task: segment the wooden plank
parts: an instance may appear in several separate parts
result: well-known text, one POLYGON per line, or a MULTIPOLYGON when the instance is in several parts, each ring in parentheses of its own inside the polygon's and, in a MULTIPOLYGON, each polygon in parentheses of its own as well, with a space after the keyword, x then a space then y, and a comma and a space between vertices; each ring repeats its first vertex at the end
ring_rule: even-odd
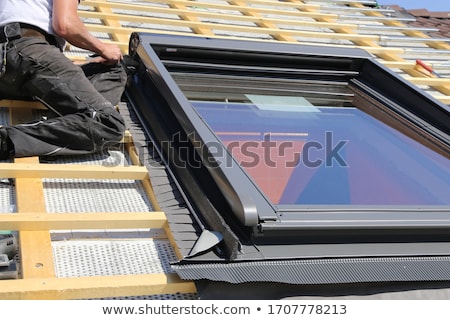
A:
MULTIPOLYGON (((152 208, 157 211, 161 211, 161 209, 154 193, 153 187, 149 176, 146 177, 146 178, 141 181, 148 197, 152 205, 152 208)), ((133 142, 131 140, 130 142, 125 144, 126 151, 129 156, 131 161, 133 165, 142 165, 138 155, 137 150, 133 142)))
MULTIPOLYGON (((371 53, 379 56, 398 55, 404 54, 405 50, 401 48, 389 47, 378 47, 359 45, 335 45, 336 47, 357 48, 362 49, 371 53)), ((260 42, 271 41, 273 40, 258 39, 241 36, 235 36, 215 35, 213 36, 209 36, 209 38, 220 39, 236 39, 240 40, 244 39, 250 41, 256 41, 260 42)), ((151 32, 153 31, 159 34, 172 35, 176 35, 187 36, 186 32, 181 32, 162 30, 140 29, 129 29, 138 32, 151 32)), ((128 50, 129 42, 113 42, 117 45, 124 51, 128 50)), ((188 34, 189 36, 196 37, 204 37, 203 35, 197 34, 188 34)), ((87 27, 90 29, 96 26, 86 23, 87 27)), ((279 40, 279 42, 284 43, 294 43, 291 41, 285 41, 279 40)), ((315 45, 322 46, 330 46, 325 44, 316 43, 315 45)))
MULTIPOLYGON (((248 17, 253 17, 259 19, 259 21, 255 23, 260 27, 263 28, 269 28, 271 29, 278 28, 277 24, 273 21, 269 21, 263 18, 263 16, 257 12, 252 11, 248 10, 243 13, 244 14, 248 17)), ((275 35, 275 39, 283 41, 296 42, 296 39, 290 35, 278 34, 279 35, 275 35)), ((228 2, 233 5, 242 6, 246 5, 244 1, 234 0, 235 1, 229 0, 228 2)), ((279 24, 283 24, 282 20, 279 24)), ((313 26, 317 28, 320 26, 313 26)))
POLYGON ((128 143, 132 141, 132 137, 130 132, 129 130, 125 130, 124 135, 121 141, 121 143, 128 143))
POLYGON ((10 109, 10 111, 13 110, 13 115, 11 115, 11 123, 14 124, 22 123, 26 123, 32 120, 33 120, 33 113, 31 109, 29 108, 16 108, 14 109, 10 109))
POLYGON ((116 179, 139 180, 145 179, 148 173, 146 168, 142 166, 116 166, 112 167, 97 165, 61 164, 49 164, 22 162, 18 162, 13 165, 6 163, 0 163, 0 176, 6 178, 60 178, 83 179, 116 179))
POLYGON ((302 1, 288 2, 281 1, 265 0, 245 0, 245 3, 252 4, 268 6, 272 6, 276 8, 284 7, 293 9, 308 10, 320 10, 321 6, 322 5, 303 3, 302 1))
MULTIPOLYGON (((95 6, 96 10, 101 14, 105 14, 104 18, 103 19, 103 24, 108 26, 115 27, 121 27, 119 20, 111 19, 111 16, 113 16, 113 13, 111 8, 108 4, 100 5, 99 4, 95 6)), ((112 36, 113 40, 125 42, 129 40, 129 36, 128 35, 118 34, 112 34, 112 36)))
MULTIPOLYGON (((25 278, 30 278, 51 277, 55 275, 50 235, 48 231, 24 231, 19 233, 20 267, 20 275, 25 278)), ((17 212, 27 214, 38 211, 45 212, 46 208, 44 197, 43 185, 41 179, 37 179, 29 177, 22 177, 18 176, 15 181, 16 202, 17 212)), ((32 120, 32 110, 28 108, 10 108, 10 123, 14 124, 27 122, 32 120)), ((13 164, 4 163, 10 167, 34 165, 40 162, 38 157, 25 158, 15 159, 13 164)), ((25 102, 21 101, 17 102, 21 104, 25 102)))
MULTIPOLYGON (((291 30, 285 29, 244 26, 203 22, 199 24, 195 22, 182 20, 170 20, 162 18, 149 18, 156 24, 162 25, 186 27, 189 28, 195 28, 200 26, 222 31, 237 32, 272 35, 285 35, 315 38, 325 38, 337 40, 345 40, 366 42, 371 41, 379 41, 380 37, 376 35, 349 33, 321 32, 317 31, 291 30)), ((133 32, 148 32, 150 29, 142 28, 136 28, 128 27, 114 28, 106 26, 89 24, 89 28, 91 31, 108 33, 131 34, 133 32)))
POLYGON ((445 104, 450 104, 450 93, 449 96, 434 96, 434 98, 439 100, 440 101, 445 104))
POLYGON ((2 99, 4 100, 0 100, 0 106, 4 107, 13 108, 18 108, 37 109, 47 109, 42 103, 37 101, 32 101, 18 100, 2 99))
POLYGON ((20 256, 21 276, 24 278, 42 278, 54 276, 54 268, 53 255, 51 249, 51 239, 48 231, 22 231, 19 235, 20 256))
POLYGON ((440 86, 450 86, 450 78, 446 78, 426 77, 409 77, 405 79, 417 85, 440 86))
POLYGON ((69 278, 54 278, 54 277, 35 279, 2 280, 0 288, 0 299, 7 300, 46 300, 69 299, 87 299, 111 297, 134 296, 162 294, 189 293, 195 293, 196 289, 194 283, 190 281, 183 281, 175 274, 143 274, 140 275, 100 276, 69 278))
MULTIPOLYGON (((45 278, 55 276, 50 234, 48 231, 21 231, 19 235, 20 258, 21 264, 21 274, 23 278, 45 278)), ((43 185, 41 179, 27 178, 22 178, 18 177, 15 182, 17 212, 26 215, 30 215, 34 212, 46 212, 46 207, 44 197, 43 185)), ((25 158, 15 159, 15 164, 8 164, 10 167, 35 165, 39 161, 37 157, 25 158)))
MULTIPOLYGON (((172 10, 176 10, 176 14, 182 19, 188 21, 196 23, 197 27, 191 27, 191 30, 196 33, 199 34, 210 36, 214 35, 214 33, 211 28, 205 27, 202 26, 201 21, 199 18, 196 14, 192 14, 192 12, 189 12, 184 4, 175 3, 171 3, 170 6, 172 10)), ((225 19, 227 18, 222 18, 225 19)))
POLYGON ((36 212, 34 213, 30 212, 25 214, 20 213, 10 214, 0 214, 0 225, 4 228, 11 230, 28 231, 82 229, 127 229, 150 228, 165 228, 167 221, 165 214, 162 212, 125 212, 91 213, 57 213, 53 214, 36 212))
POLYGON ((381 60, 380 62, 385 66, 392 69, 396 68, 404 70, 410 70, 414 68, 416 64, 414 63, 416 62, 408 61, 389 61, 381 60))

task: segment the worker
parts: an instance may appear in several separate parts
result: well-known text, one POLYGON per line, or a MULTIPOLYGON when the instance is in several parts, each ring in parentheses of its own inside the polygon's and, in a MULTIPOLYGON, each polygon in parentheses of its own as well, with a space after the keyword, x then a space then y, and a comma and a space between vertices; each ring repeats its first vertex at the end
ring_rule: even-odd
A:
POLYGON ((47 118, 39 119, 33 122, 0 127, 0 159, 4 160, 16 157, 54 155, 72 155, 99 152, 120 141, 125 130, 123 120, 115 107, 119 103, 124 90, 127 74, 121 62, 123 58, 120 48, 114 44, 101 41, 89 32, 78 15, 79 0, 0 0, 0 45, 3 49, 0 73, 0 99, 29 99, 41 101, 51 112, 47 118), (66 43, 91 52, 92 59, 83 65, 77 65, 63 54, 66 43))

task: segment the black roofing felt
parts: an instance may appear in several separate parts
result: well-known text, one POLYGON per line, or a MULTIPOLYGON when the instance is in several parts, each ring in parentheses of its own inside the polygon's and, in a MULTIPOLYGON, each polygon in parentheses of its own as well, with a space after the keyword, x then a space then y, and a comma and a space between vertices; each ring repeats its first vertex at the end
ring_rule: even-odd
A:
MULTIPOLYGON (((432 229, 412 219, 396 226, 388 217, 385 223, 377 224, 361 219, 361 228, 343 224, 309 228, 293 225, 275 213, 276 222, 264 221, 271 213, 259 215, 260 221, 253 226, 240 215, 247 210, 265 211, 264 203, 256 203, 256 209, 242 205, 236 185, 229 182, 237 178, 230 173, 211 170, 206 165, 181 167, 176 165, 176 160, 196 154, 202 142, 201 121, 196 120, 196 113, 189 109, 189 103, 171 79, 159 57, 168 58, 164 52, 178 50, 191 56, 219 53, 239 60, 239 53, 271 55, 282 57, 297 57, 304 62, 319 65, 324 63, 341 70, 348 69, 348 82, 366 93, 359 98, 370 100, 373 106, 389 103, 391 111, 417 126, 440 152, 448 156, 450 152, 449 125, 450 115, 449 108, 404 81, 371 59, 369 55, 360 50, 279 44, 268 45, 255 42, 202 39, 135 33, 130 40, 130 52, 139 64, 138 70, 131 78, 126 91, 129 100, 131 132, 142 138, 141 144, 147 146, 143 160, 149 168, 156 193, 167 216, 176 242, 184 256, 172 266, 183 279, 208 280, 232 283, 270 282, 289 284, 322 284, 384 282, 439 281, 450 280, 450 242, 449 207, 444 207, 424 217, 434 224, 432 229), (202 251, 192 255, 192 250, 203 233, 212 246, 202 243, 202 251), (186 155, 182 151, 188 149, 195 151, 186 155), (163 144, 170 140, 172 145, 163 144), (200 136, 192 136, 193 131, 200 136)), ((409 213, 416 217, 421 217, 421 212, 417 213, 409 213)), ((176 57, 183 60, 183 53, 176 57)))

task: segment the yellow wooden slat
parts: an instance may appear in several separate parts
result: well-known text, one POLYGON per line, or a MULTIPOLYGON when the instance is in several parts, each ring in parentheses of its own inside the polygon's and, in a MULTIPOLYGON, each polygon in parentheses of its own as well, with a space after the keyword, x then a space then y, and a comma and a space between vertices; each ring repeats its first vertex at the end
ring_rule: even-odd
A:
MULTIPOLYGON (((21 231, 19 235, 21 270, 21 276, 24 278, 34 278, 51 277, 55 275, 53 258, 50 235, 48 231, 21 231)), ((30 215, 34 212, 46 212, 42 179, 16 177, 15 184, 17 212, 26 215, 30 215)), ((35 165, 39 161, 37 157, 16 159, 14 164, 9 164, 10 167, 35 165)))
POLYGON ((434 98, 445 104, 449 104, 450 106, 450 95, 448 96, 434 96, 434 98))
MULTIPOLYGON (((20 259, 20 276, 26 278, 51 277, 55 275, 50 235, 48 231, 24 231, 19 233, 20 259)), ((37 211, 45 213, 46 209, 42 180, 31 177, 16 177, 15 183, 16 201, 16 209, 18 213, 27 214, 37 211)), ((32 109, 27 108, 10 108, 10 124, 24 123, 30 121, 33 117, 32 109)), ((13 164, 6 164, 11 167, 20 166, 27 166, 39 163, 38 157, 25 158, 15 159, 13 164)))
MULTIPOLYGON (((247 17, 252 17, 261 20, 256 22, 259 27, 264 28, 268 28, 273 29, 278 28, 277 23, 277 22, 264 19, 262 15, 257 12, 246 11, 246 12, 242 13, 247 17)), ((277 40, 293 42, 296 42, 296 39, 289 35, 279 34, 274 36, 277 40)), ((240 6, 242 6, 246 3, 243 1, 235 0, 233 1, 228 1, 230 4, 240 6)), ((280 19, 280 24, 284 24, 280 19)), ((308 23, 313 23, 312 21, 308 21, 308 23)), ((317 28, 320 26, 313 26, 317 28)), ((297 23, 296 26, 298 25, 297 23)))
POLYGON ((196 23, 199 26, 191 27, 192 31, 198 34, 200 34, 210 36, 214 35, 214 33, 211 28, 206 27, 202 26, 200 17, 196 14, 193 14, 189 12, 184 4, 175 3, 171 3, 170 6, 172 10, 176 10, 176 14, 182 19, 188 21, 196 23))
POLYGON ((124 135, 121 141, 121 143, 128 143, 132 141, 132 137, 130 132, 128 131, 130 130, 125 130, 124 135))
MULTIPOLYGON (((267 28, 226 24, 222 24, 203 22, 200 24, 192 21, 178 20, 169 20, 161 18, 151 18, 154 24, 172 26, 177 26, 191 28, 195 28, 200 26, 223 31, 248 33, 272 35, 286 35, 304 37, 316 39, 317 38, 335 40, 345 40, 366 42, 373 41, 379 41, 380 37, 376 35, 371 35, 351 33, 343 33, 327 32, 311 31, 271 28, 267 28)), ((148 32, 150 29, 128 27, 114 28, 101 25, 89 24, 89 29, 92 31, 99 32, 125 34, 130 34, 133 32, 148 32)))
MULTIPOLYGON (((103 20, 103 24, 108 26, 115 27, 121 27, 120 21, 112 19, 108 18, 112 15, 112 8, 106 5, 98 5, 95 7, 99 14, 105 14, 103 20)), ((112 39, 116 41, 120 41, 124 42, 128 41, 129 37, 127 35, 119 34, 112 34, 112 39)))
MULTIPOLYGON (((337 47, 354 48, 358 48, 366 51, 373 54, 381 56, 394 55, 400 55, 405 53, 405 50, 401 48, 385 47, 362 46, 350 45, 333 45, 337 47)), ((243 36, 216 35, 215 35, 213 36, 208 36, 209 38, 220 39, 231 39, 253 41, 262 42, 271 41, 273 40, 259 39, 251 38, 243 36)), ((143 29, 129 29, 129 31, 133 30, 137 32, 155 32, 159 34, 166 35, 175 35, 186 36, 186 32, 180 32, 163 30, 143 29)), ((118 45, 125 53, 127 49, 128 51, 129 42, 110 42, 118 45)), ((189 34, 189 36, 194 37, 204 37, 204 35, 198 34, 189 34)), ((97 27, 88 23, 86 24, 89 29, 93 29, 97 27)), ((294 43, 291 41, 285 41, 277 40, 281 43, 294 43)), ((330 46, 325 44, 316 43, 315 45, 320 46, 330 46)))
POLYGON ((301 1, 289 2, 280 1, 266 0, 244 0, 243 2, 250 5, 250 6, 254 4, 255 5, 272 6, 276 8, 285 7, 289 9, 311 10, 320 10, 321 6, 320 4, 315 4, 305 3, 301 1))
POLYGON ((46 109, 46 108, 41 102, 33 101, 15 100, 4 99, 0 100, 0 106, 2 107, 15 108, 20 108, 39 109, 46 109))
MULTIPOLYGON (((157 211, 161 211, 161 209, 154 193, 154 192, 150 177, 146 177, 145 179, 141 180, 141 182, 152 205, 152 208, 157 211)), ((135 165, 143 165, 139 157, 138 151, 135 146, 134 142, 132 140, 125 144, 125 148, 127 153, 130 158, 132 164, 135 165)))
POLYGON ((161 294, 190 293, 195 293, 196 289, 193 282, 181 280, 176 274, 147 274, 137 275, 129 274, 131 275, 109 276, 99 276, 68 278, 54 278, 54 277, 35 279, 2 280, 0 287, 0 299, 5 300, 46 300, 69 299, 87 299, 111 297, 134 296, 161 294))
POLYGON ((25 163, 16 163, 12 165, 8 163, 0 163, 0 177, 7 178, 60 178, 83 179, 119 179, 140 180, 145 179, 148 173, 146 167, 136 166, 112 166, 112 167, 96 165, 59 164, 25 163))
POLYGON ((446 78, 428 77, 409 77, 405 79, 417 85, 440 86, 449 86, 450 88, 450 78, 446 78))
POLYGON ((0 214, 0 224, 3 228, 11 230, 26 231, 55 230, 81 229, 85 230, 94 229, 126 229, 149 228, 165 228, 167 221, 164 212, 126 212, 92 213, 56 213, 54 214, 37 212, 24 214, 19 213, 11 214, 0 214))

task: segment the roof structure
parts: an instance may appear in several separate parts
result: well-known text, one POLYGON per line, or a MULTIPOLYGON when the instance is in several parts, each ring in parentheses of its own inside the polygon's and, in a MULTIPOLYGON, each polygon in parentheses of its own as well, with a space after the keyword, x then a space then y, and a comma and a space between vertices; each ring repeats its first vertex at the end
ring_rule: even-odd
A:
MULTIPOLYGON (((1 177, 9 182, 1 185, 0 229, 13 230, 19 238, 17 261, 19 266, 18 279, 2 280, 0 299, 66 299, 128 297, 155 299, 190 299, 198 297, 194 282, 181 280, 169 265, 191 249, 196 239, 174 239, 174 235, 182 237, 183 233, 173 232, 172 228, 190 228, 191 221, 175 221, 169 229, 168 213, 183 213, 190 210, 180 198, 178 187, 167 173, 165 165, 158 156, 145 149, 146 139, 140 136, 138 121, 124 102, 119 109, 129 120, 129 132, 123 142, 123 147, 108 154, 74 158, 50 159, 26 158, 0 164, 1 177)), ((283 43, 363 49, 376 60, 419 89, 428 97, 446 105, 450 105, 450 38, 436 25, 425 25, 421 22, 426 13, 406 12, 394 7, 376 7, 376 1, 227 0, 186 1, 182 0, 86 0, 81 2, 79 11, 90 31, 99 37, 117 44, 128 54, 130 35, 134 32, 216 39, 243 39, 260 43, 283 43)), ((0 100, 2 111, 2 123, 22 122, 41 115, 43 107, 35 102, 0 100)), ((89 52, 70 47, 66 54, 75 61, 85 61, 89 52)), ((363 294, 373 293, 360 289, 363 294)))
POLYGON ((450 11, 430 11, 425 8, 407 9, 397 5, 386 5, 383 7, 392 9, 396 11, 398 15, 402 15, 407 18, 412 18, 414 19, 406 23, 409 24, 407 25, 419 28, 429 28, 430 30, 428 34, 433 37, 440 38, 448 38, 450 35, 450 11))
POLYGON ((411 15, 417 20, 409 23, 409 25, 417 27, 421 26, 426 27, 438 29, 436 31, 430 32, 431 36, 439 38, 439 37, 446 38, 450 38, 450 11, 442 12, 431 12, 427 10, 408 10, 407 12, 411 15))

